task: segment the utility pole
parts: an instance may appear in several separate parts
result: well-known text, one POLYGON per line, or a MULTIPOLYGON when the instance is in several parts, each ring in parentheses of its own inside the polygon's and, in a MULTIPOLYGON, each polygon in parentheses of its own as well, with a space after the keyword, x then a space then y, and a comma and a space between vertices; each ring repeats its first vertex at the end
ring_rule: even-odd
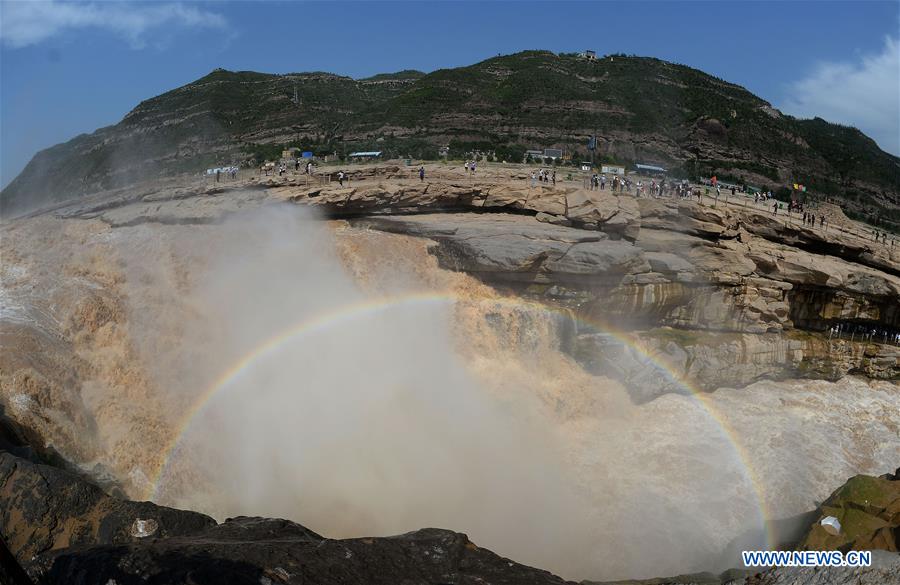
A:
POLYGON ((595 159, 595 153, 597 145, 596 132, 595 128, 589 144, 590 153, 591 151, 591 168, 593 171, 595 159))

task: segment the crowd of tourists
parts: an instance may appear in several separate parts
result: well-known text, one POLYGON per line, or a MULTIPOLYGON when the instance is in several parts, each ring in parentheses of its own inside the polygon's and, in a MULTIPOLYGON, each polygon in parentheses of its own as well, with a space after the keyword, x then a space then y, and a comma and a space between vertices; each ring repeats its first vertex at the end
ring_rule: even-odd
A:
MULTIPOLYGON (((872 230, 872 236, 875 242, 880 242, 883 244, 887 245, 889 236, 886 232, 877 230, 872 230)), ((895 243, 896 238, 891 235, 889 244, 892 249, 895 243)))
POLYGON ((835 338, 848 339, 852 341, 885 343, 900 345, 900 332, 894 329, 864 324, 845 322, 835 324, 828 329, 829 335, 829 339, 835 338))
POLYGON ((542 168, 538 171, 531 171, 531 186, 534 187, 537 182, 546 183, 552 183, 552 185, 556 185, 556 170, 546 170, 542 168))

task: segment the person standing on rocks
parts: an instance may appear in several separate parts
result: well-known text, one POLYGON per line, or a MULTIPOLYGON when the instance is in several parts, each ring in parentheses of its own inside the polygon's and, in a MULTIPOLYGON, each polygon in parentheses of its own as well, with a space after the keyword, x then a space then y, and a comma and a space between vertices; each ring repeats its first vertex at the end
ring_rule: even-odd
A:
POLYGON ((423 182, 425 177, 425 171, 424 166, 420 166, 419 173, 420 182, 423 182))
POLYGON ((600 190, 605 190, 606 178, 605 174, 604 174, 600 176, 600 190))
POLYGON ((555 169, 554 169, 551 176, 552 178, 552 183, 555 187, 556 183, 556 173, 555 169))
POLYGON ((532 170, 531 177, 531 186, 533 189, 536 185, 536 174, 534 170, 532 170))
POLYGON ((777 215, 778 207, 778 202, 776 201, 773 205, 773 216, 775 216, 777 215))
POLYGON ((342 188, 343 185, 344 177, 344 173, 343 171, 339 171, 338 176, 339 183, 342 188))

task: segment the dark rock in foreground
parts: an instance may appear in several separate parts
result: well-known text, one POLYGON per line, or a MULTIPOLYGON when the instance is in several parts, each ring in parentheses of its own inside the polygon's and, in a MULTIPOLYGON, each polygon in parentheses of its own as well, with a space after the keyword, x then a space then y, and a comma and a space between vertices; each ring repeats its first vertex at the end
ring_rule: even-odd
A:
POLYGON ((877 477, 858 475, 850 479, 830 496, 820 507, 819 516, 802 541, 799 548, 807 550, 885 550, 895 552, 900 551, 900 469, 895 473, 877 477), (831 535, 820 524, 821 519, 827 516, 836 517, 841 525, 841 533, 831 535))
POLYGON ((463 534, 437 529, 424 529, 394 537, 336 540, 326 539, 296 524, 283 520, 239 517, 195 535, 137 543, 75 548, 45 555, 34 564, 42 576, 39 582, 80 584, 103 583, 112 578, 120 585, 134 583, 218 583, 245 584, 291 583, 342 584, 355 583, 378 584, 420 583, 561 584, 566 582, 550 573, 512 562, 474 544, 463 534))
POLYGON ((378 584, 563 584, 568 582, 548 572, 521 565, 474 545, 464 534, 431 528, 391 537, 330 540, 288 520, 241 517, 218 524, 206 515, 157 506, 148 502, 130 502, 109 496, 77 476, 50 466, 38 465, 0 451, 0 530, 13 553, 38 584, 88 585, 114 583, 118 585, 141 584, 344 584, 355 583, 378 584))
POLYGON ((131 542, 147 537, 161 538, 197 532, 216 525, 212 518, 202 514, 157 506, 149 502, 132 502, 108 496, 99 488, 70 473, 54 467, 34 463, 0 451, 0 532, 13 554, 24 564, 48 551, 81 545, 117 544, 131 542))
MULTIPOLYGON (((67 471, 34 463, 0 450, 0 531, 12 554, 38 585, 148 584, 153 585, 209 584, 258 585, 295 584, 339 585, 348 584, 386 585, 443 584, 517 585, 570 583, 550 573, 517 563, 472 544, 464 534, 430 527, 398 536, 333 540, 287 520, 249 517, 232 518, 219 525, 206 515, 115 498, 67 471)), ((717 575, 707 573, 620 583, 659 585, 676 583, 765 585, 817 583, 823 585, 868 585, 900 583, 900 555, 876 549, 870 568, 780 568, 759 572, 733 570, 717 575)), ((836 492, 825 505, 877 516, 896 530, 897 478, 857 476, 836 492)), ((0 582, 6 582, 17 567, 6 557, 0 565, 0 582)), ((855 539, 867 548, 880 548, 878 538, 855 539)), ((812 547, 818 524, 814 524, 803 546, 812 547)), ((825 548, 849 548, 830 541, 823 543, 825 548)))

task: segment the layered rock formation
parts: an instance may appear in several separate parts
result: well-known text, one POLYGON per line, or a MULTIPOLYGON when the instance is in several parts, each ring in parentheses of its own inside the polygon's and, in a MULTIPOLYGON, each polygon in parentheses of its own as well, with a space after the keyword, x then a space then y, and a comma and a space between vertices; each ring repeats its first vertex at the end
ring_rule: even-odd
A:
POLYGON ((55 211, 61 217, 98 218, 113 227, 146 223, 213 223, 241 210, 277 200, 310 207, 332 218, 345 218, 360 226, 432 239, 439 245, 433 250, 445 268, 466 272, 493 286, 558 307, 573 321, 567 346, 586 366, 636 374, 647 369, 641 359, 629 357, 620 333, 627 332, 625 346, 635 343, 700 387, 741 386, 762 378, 807 377, 836 379, 850 372, 887 380, 900 376, 900 350, 892 338, 900 331, 900 249, 872 241, 856 224, 810 228, 794 217, 776 216, 743 197, 726 202, 639 198, 630 193, 585 190, 579 182, 560 179, 557 185, 531 187, 528 176, 513 168, 485 167, 477 180, 442 164, 428 167, 428 181, 411 180, 416 169, 394 166, 374 166, 357 168, 343 187, 330 179, 331 171, 319 176, 260 177, 228 185, 159 187, 85 200, 55 211))
MULTIPOLYGON (((835 384, 804 381, 750 383, 765 378, 839 379, 850 373, 888 381, 898 379, 898 350, 883 334, 897 329, 898 251, 850 232, 804 228, 744 202, 688 202, 585 190, 571 179, 533 189, 518 168, 480 167, 477 181, 439 164, 420 183, 406 167, 361 167, 343 187, 325 178, 296 175, 222 185, 178 184, 104 193, 4 227, 0 392, 5 412, 24 425, 6 434, 17 454, 30 455, 23 443, 33 443, 41 456, 70 458, 92 477, 104 476, 103 459, 132 496, 152 487, 156 459, 190 402, 159 403, 167 383, 191 370, 152 380, 133 346, 142 341, 140 323, 165 324, 154 348, 183 350, 184 329, 205 299, 189 299, 194 270, 205 271, 220 223, 243 211, 274 204, 267 221, 247 230, 267 231, 291 205, 313 209, 346 236, 339 247, 348 272, 369 286, 364 268, 397 258, 437 291, 452 277, 488 295, 456 302, 452 320, 469 315, 474 336, 460 356, 506 392, 505 399, 552 413, 542 423, 558 424, 601 514, 634 542, 643 529, 630 526, 645 510, 694 521, 697 509, 717 508, 697 533, 709 541, 703 559, 718 563, 720 548, 750 521, 760 503, 743 476, 754 468, 777 514, 789 516, 810 508, 840 480, 861 470, 879 473, 896 457, 896 384, 848 377, 835 384), (736 461, 723 427, 739 435, 749 461, 736 461), (712 415, 695 398, 675 395, 708 389, 712 415), (492 330, 520 352, 506 356, 502 343, 487 343, 492 330), (174 234, 195 234, 181 247, 165 245, 174 234), (629 398, 600 375, 622 380, 632 393, 629 398)), ((4 456, 0 477, 0 530, 39 582, 215 582, 226 571, 251 583, 348 582, 386 582, 561 582, 557 578, 478 549, 459 533, 425 530, 393 538, 330 540, 291 522, 242 517, 216 525, 206 516, 112 498, 58 470, 4 456)), ((896 563, 884 559, 871 571, 833 572, 836 584, 853 578, 874 583, 897 575, 896 563)), ((748 583, 803 582, 806 572, 775 571, 749 577, 748 583)), ((649 537, 671 542, 681 529, 676 523, 653 528, 649 537)), ((183 357, 195 369, 209 346, 183 357)), ((198 486, 188 472, 179 485, 198 486)), ((377 284, 375 294, 397 290, 377 284)), ((307 514, 293 518, 316 526, 307 514)), ((263 294, 253 310, 271 300, 263 294)), ((386 271, 404 281, 404 271, 386 271)))
POLYGON ((434 239, 442 265, 477 276, 485 282, 571 310, 580 351, 604 362, 595 335, 608 329, 642 330, 641 342, 702 386, 743 385, 761 377, 804 376, 834 379, 851 372, 890 380, 900 375, 900 352, 892 337, 900 331, 900 250, 865 240, 846 230, 802 227, 798 218, 777 218, 741 198, 729 205, 642 198, 606 191, 586 191, 570 183, 554 188, 501 183, 404 184, 391 182, 345 188, 286 186, 271 189, 275 197, 324 209, 329 216, 354 218, 358 225, 434 239), (674 336, 660 327, 693 332, 674 336), (724 362, 735 367, 718 376, 724 362))

